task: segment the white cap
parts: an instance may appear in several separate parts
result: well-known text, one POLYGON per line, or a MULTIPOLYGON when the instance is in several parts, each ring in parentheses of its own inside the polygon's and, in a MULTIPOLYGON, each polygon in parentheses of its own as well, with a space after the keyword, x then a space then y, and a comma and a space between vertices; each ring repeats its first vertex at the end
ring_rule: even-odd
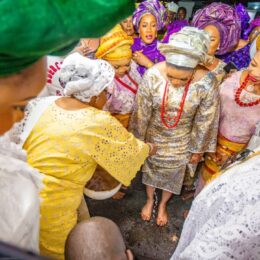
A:
POLYGON ((166 4, 167 9, 172 12, 177 13, 179 6, 177 4, 173 2, 170 2, 166 4))

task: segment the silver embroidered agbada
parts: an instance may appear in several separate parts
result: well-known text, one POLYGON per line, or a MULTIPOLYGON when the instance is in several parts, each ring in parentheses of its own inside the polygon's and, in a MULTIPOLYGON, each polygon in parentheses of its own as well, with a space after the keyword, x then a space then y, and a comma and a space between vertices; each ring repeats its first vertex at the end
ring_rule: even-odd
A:
MULTIPOLYGON (((166 69, 166 64, 158 64, 147 71, 139 88, 137 95, 136 106, 131 119, 130 129, 134 134, 138 138, 157 145, 158 149, 157 154, 147 159, 142 169, 143 175, 143 183, 150 186, 171 192, 175 194, 180 194, 187 165, 190 159, 192 153, 215 152, 219 113, 219 99, 216 80, 212 73, 209 73, 197 82, 191 84, 189 88, 181 117, 177 126, 172 129, 167 128, 162 122, 161 117, 162 101, 167 79, 165 78, 160 70, 166 69)), ((179 106, 183 95, 184 87, 176 88, 170 85, 168 95, 168 102, 166 106, 166 111, 172 115, 177 112, 179 106)))

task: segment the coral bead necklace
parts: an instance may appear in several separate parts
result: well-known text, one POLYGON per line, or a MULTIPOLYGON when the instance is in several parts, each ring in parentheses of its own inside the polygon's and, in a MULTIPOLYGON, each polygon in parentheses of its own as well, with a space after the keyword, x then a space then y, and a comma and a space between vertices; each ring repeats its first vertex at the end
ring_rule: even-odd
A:
POLYGON ((173 128, 177 126, 178 124, 183 111, 183 109, 188 91, 192 80, 191 78, 185 87, 180 104, 176 116, 172 116, 172 118, 166 111, 166 106, 168 99, 168 91, 169 89, 168 82, 167 80, 166 85, 164 91, 162 103, 161 112, 161 120, 165 127, 166 126, 168 128, 173 128), (169 125, 166 121, 167 118, 167 120, 170 124, 169 125))
POLYGON ((235 94, 235 101, 239 106, 244 107, 249 107, 254 106, 260 104, 260 98, 257 99, 257 100, 250 102, 244 103, 246 102, 241 101, 240 96, 242 92, 246 87, 249 81, 256 82, 256 81, 253 77, 248 74, 245 79, 240 86, 236 91, 235 94))

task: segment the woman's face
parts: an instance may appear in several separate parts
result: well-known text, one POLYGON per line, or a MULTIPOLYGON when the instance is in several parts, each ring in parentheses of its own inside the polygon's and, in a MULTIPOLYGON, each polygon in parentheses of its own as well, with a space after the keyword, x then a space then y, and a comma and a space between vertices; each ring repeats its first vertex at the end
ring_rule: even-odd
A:
POLYGON ((167 9, 167 13, 166 26, 172 23, 174 20, 176 16, 176 13, 172 12, 168 10, 167 9))
POLYGON ((149 44, 153 42, 156 38, 157 36, 157 21, 155 17, 151 14, 147 14, 143 16, 140 22, 139 29, 140 38, 141 38, 144 43, 149 44))
POLYGON ((193 75, 194 70, 187 70, 179 69, 169 64, 167 64, 166 67, 166 74, 168 79, 172 85, 172 86, 177 87, 181 87, 186 85, 190 80, 193 75))
POLYGON ((260 51, 256 52, 256 53, 251 61, 251 62, 248 68, 249 75, 253 77, 257 80, 258 83, 260 83, 260 51))
POLYGON ((134 29, 133 23, 132 20, 132 16, 129 17, 123 21, 121 22, 121 26, 123 30, 127 33, 128 36, 133 36, 135 32, 134 29))
POLYGON ((115 71, 115 75, 120 78, 124 76, 126 73, 130 71, 131 58, 127 59, 123 59, 116 61, 108 61, 113 67, 115 71))
POLYGON ((179 20, 184 20, 186 17, 186 12, 182 9, 181 8, 178 12, 177 16, 179 20))
POLYGON ((219 47, 220 43, 220 35, 219 31, 216 26, 212 25, 209 25, 204 28, 205 32, 206 30, 210 35, 210 44, 208 52, 209 55, 214 56, 216 52, 219 47))
POLYGON ((45 57, 20 73, 11 76, 5 77, 0 77, 0 116, 1 120, 0 129, 0 136, 9 130, 10 130, 14 123, 18 122, 22 120, 24 116, 24 110, 29 100, 36 97, 40 92, 44 86, 46 81, 46 62, 45 57))
POLYGON ((252 43, 256 37, 260 34, 260 26, 256 26, 258 27, 255 27, 252 31, 249 36, 249 42, 252 43))

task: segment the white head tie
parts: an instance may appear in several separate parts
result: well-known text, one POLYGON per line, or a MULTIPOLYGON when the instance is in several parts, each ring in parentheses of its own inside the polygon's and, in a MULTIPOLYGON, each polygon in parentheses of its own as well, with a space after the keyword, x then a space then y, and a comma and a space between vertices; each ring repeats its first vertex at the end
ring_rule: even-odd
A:
POLYGON ((187 58, 187 55, 178 53, 172 53, 171 55, 167 55, 166 57, 166 61, 171 64, 181 67, 189 68, 193 69, 194 68, 198 65, 199 61, 197 58, 192 58, 194 57, 190 56, 187 58))
POLYGON ((171 35, 168 44, 159 44, 159 49, 161 53, 165 56, 167 62, 173 65, 180 66, 188 68, 194 68, 200 63, 204 63, 211 59, 207 54, 210 41, 210 36, 206 31, 202 30, 192 27, 187 26, 180 31, 171 35))
POLYGON ((89 102, 93 96, 97 96, 113 82, 114 76, 114 70, 111 65, 107 62, 103 60, 92 60, 83 56, 78 53, 74 53, 66 57, 61 67, 59 78, 60 83, 64 88, 64 96, 73 96, 79 100, 85 102, 89 102))
POLYGON ((173 2, 170 2, 166 4, 167 9, 172 12, 177 13, 179 6, 177 4, 173 2))

